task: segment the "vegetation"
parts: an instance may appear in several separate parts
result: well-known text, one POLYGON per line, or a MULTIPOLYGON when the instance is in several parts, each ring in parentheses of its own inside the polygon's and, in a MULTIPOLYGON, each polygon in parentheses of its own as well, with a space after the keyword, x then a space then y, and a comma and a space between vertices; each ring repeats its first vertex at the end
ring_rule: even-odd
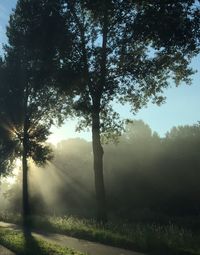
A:
MULTIPOLYGON (((153 223, 131 223, 110 222, 104 225, 100 225, 94 220, 80 219, 72 217, 39 217, 39 216, 30 219, 33 229, 38 230, 43 229, 44 231, 65 234, 83 239, 94 241, 119 247, 122 247, 149 253, 152 254, 199 254, 200 244, 200 234, 192 231, 192 230, 185 227, 178 226, 169 222, 165 224, 153 223)), ((11 215, 1 215, 1 220, 19 223, 21 218, 17 219, 11 215)))
POLYGON ((51 244, 47 242, 34 237, 30 234, 30 235, 25 234, 21 231, 17 230, 9 230, 1 228, 0 229, 0 244, 15 252, 19 255, 50 255, 48 254, 55 255, 83 255, 83 254, 67 248, 63 248, 57 245, 51 244))

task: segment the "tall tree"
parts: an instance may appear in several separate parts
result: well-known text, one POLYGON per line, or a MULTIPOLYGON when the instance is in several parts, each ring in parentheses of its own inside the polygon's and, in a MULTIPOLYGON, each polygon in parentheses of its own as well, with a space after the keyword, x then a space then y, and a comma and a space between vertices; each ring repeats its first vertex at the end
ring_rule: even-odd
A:
POLYGON ((92 126, 92 134, 94 161, 95 184, 98 207, 98 219, 106 221, 106 204, 103 171, 103 149, 101 141, 102 135, 109 137, 112 132, 117 134, 121 124, 118 113, 114 111, 113 103, 130 104, 134 113, 150 100, 157 104, 163 103, 164 98, 162 94, 164 89, 174 80, 177 85, 183 81, 189 84, 192 71, 189 66, 192 57, 199 53, 199 17, 200 10, 198 1, 149 1, 99 0, 95 1, 85 0, 64 0, 64 10, 66 19, 65 34, 71 34, 72 49, 65 57, 61 56, 62 68, 67 70, 73 68, 79 71, 79 75, 73 82, 79 84, 83 89, 75 101, 77 113, 84 118, 81 127, 92 126))
MULTIPOLYGON (((113 103, 130 104, 134 113, 150 100, 158 104, 162 103, 164 99, 162 92, 173 80, 178 85, 182 81, 189 83, 192 72, 189 66, 191 60, 199 51, 199 37, 200 31, 199 27, 200 15, 199 1, 192 0, 174 1, 167 1, 158 0, 154 1, 120 0, 56 0, 42 1, 20 0, 21 10, 17 17, 30 15, 30 19, 22 19, 22 27, 26 24, 27 31, 20 28, 19 32, 29 31, 29 44, 38 49, 35 53, 39 62, 46 63, 45 68, 50 66, 54 77, 64 90, 69 89, 69 84, 73 85, 75 94, 74 101, 77 115, 83 117, 80 127, 91 126, 92 132, 94 163, 95 185, 98 208, 98 219, 106 221, 106 204, 103 171, 103 156, 102 137, 108 137, 112 134, 118 134, 121 124, 119 115, 113 107, 113 103), (42 36, 42 43, 39 43, 38 31, 42 36), (45 55, 40 49, 44 49, 45 55)), ((50 76, 49 68, 41 74, 50 76)))
POLYGON ((44 19, 45 15, 41 16, 37 16, 36 9, 32 9, 32 5, 26 0, 18 1, 16 9, 10 18, 10 22, 7 30, 7 34, 9 43, 5 48, 5 55, 1 65, 1 81, 0 85, 1 105, 0 120, 1 118, 2 140, 5 134, 8 138, 5 144, 14 143, 10 152, 14 158, 19 157, 22 159, 23 185, 23 209, 24 223, 26 223, 27 218, 30 214, 30 210, 28 188, 28 159, 32 159, 36 164, 41 165, 52 157, 50 148, 44 143, 47 139, 50 133, 49 129, 54 122, 55 118, 62 115, 63 98, 59 96, 56 90, 46 85, 54 83, 53 77, 48 78, 47 73, 52 70, 51 67, 55 65, 56 61, 49 65, 48 59, 53 49, 51 48, 43 52, 41 48, 37 48, 37 44, 44 43, 43 39, 38 35, 34 33, 35 31, 36 18, 41 18, 43 22, 48 20, 44 19), (43 61, 45 58, 45 66, 43 61))

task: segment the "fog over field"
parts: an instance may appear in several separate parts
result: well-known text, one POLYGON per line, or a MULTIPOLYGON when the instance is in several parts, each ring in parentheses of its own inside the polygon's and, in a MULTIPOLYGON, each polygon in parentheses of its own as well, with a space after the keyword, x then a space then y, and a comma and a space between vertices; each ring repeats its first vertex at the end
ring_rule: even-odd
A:
MULTIPOLYGON (((119 139, 119 143, 104 145, 105 155, 104 168, 106 192, 107 192, 107 203, 109 214, 119 217, 123 217, 131 219, 137 211, 149 211, 177 216, 190 215, 195 215, 199 213, 200 207, 200 190, 199 183, 200 173, 199 169, 200 165, 200 161, 198 149, 200 144, 200 127, 198 123, 191 126, 182 126, 174 128, 166 134, 166 138, 160 138, 157 134, 152 132, 149 126, 142 121, 133 121, 133 123, 128 124, 124 133, 119 139)), ((30 174, 29 178, 32 209, 35 213, 41 214, 60 215, 71 214, 84 217, 95 217, 95 207, 94 176, 92 168, 92 149, 91 142, 88 142, 83 139, 75 138, 61 141, 57 146, 53 146, 54 155, 54 159, 46 165, 44 169, 36 167, 33 163, 30 163, 30 174)), ((15 211, 20 213, 21 209, 21 171, 19 171, 14 184, 2 183, 1 188, 1 210, 15 211)))

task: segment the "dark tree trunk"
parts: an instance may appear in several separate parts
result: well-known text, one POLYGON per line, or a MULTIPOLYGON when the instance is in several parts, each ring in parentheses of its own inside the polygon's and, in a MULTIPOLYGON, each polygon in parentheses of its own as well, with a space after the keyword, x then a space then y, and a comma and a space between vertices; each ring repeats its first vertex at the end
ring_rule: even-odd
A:
MULTIPOLYGON (((26 98, 24 105, 24 123, 23 140, 22 147, 23 145, 22 162, 22 173, 23 171, 22 178, 23 176, 22 183, 22 204, 23 216, 23 220, 24 226, 27 226, 28 224, 28 218, 30 215, 29 195, 28 182, 28 164, 27 160, 28 154, 28 126, 27 107, 27 103, 28 97, 26 94, 25 100, 26 98)), ((26 92, 27 94, 27 91, 26 92)))
POLYGON ((105 223, 107 220, 106 200, 105 195, 104 179, 103 174, 103 148, 101 144, 100 137, 100 122, 99 111, 95 111, 92 115, 92 143, 93 147, 94 165, 95 188, 96 193, 97 205, 97 217, 98 221, 105 223))
POLYGON ((27 224, 28 217, 30 214, 29 198, 28 185, 28 171, 27 154, 27 139, 28 138, 24 137, 23 142, 23 151, 22 160, 22 164, 23 180, 22 179, 23 185, 22 187, 23 191, 23 221, 26 226, 27 224))

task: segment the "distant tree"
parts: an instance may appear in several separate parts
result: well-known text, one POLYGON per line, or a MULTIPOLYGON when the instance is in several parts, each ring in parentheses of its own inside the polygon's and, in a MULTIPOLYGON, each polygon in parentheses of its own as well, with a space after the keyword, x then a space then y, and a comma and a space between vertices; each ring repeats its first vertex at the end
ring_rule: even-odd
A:
POLYGON ((168 87, 173 79, 177 85, 182 81, 190 83, 189 77, 193 73, 189 66, 192 57, 199 53, 199 5, 194 1, 185 0, 181 1, 117 1, 106 0, 102 1, 78 0, 63 0, 63 6, 64 14, 66 18, 65 29, 65 34, 72 35, 66 44, 67 48, 71 44, 72 50, 61 56, 62 70, 75 70, 80 74, 70 81, 82 88, 80 95, 75 97, 76 113, 82 117, 80 128, 91 126, 92 132, 96 196, 98 205, 98 219, 106 221, 106 203, 103 172, 103 150, 101 142, 102 135, 109 138, 112 134, 119 134, 119 129, 122 124, 118 113, 114 111, 113 103, 118 102, 124 104, 129 103, 134 113, 150 100, 159 105, 165 99, 162 95, 164 88, 168 87))
POLYGON ((170 140, 177 139, 194 139, 192 138, 199 139, 200 137, 200 122, 196 122, 198 123, 191 125, 187 125, 174 127, 166 134, 166 138, 170 140))
POLYGON ((146 140, 150 139, 154 134, 156 136, 157 134, 152 132, 151 128, 147 125, 149 124, 144 123, 144 121, 140 120, 129 120, 126 125, 125 130, 122 135, 121 138, 122 140, 123 138, 126 139, 128 141, 134 142, 134 140, 138 140, 142 138, 142 139, 146 140))
POLYGON ((168 150, 173 151, 173 157, 175 157, 180 160, 187 160, 194 161, 199 160, 199 156, 200 136, 200 122, 197 123, 192 125, 187 125, 174 127, 166 134, 165 143, 168 150))
POLYGON ((167 192, 170 199, 166 211, 168 210, 183 215, 188 213, 199 214, 200 206, 200 189, 199 185, 200 173, 199 169, 200 165, 199 149, 200 143, 200 123, 195 123, 197 124, 173 127, 166 135, 162 142, 163 144, 164 154, 161 160, 162 164, 159 169, 162 169, 162 175, 166 177, 162 181, 164 186, 168 188, 169 192, 167 192))
MULTIPOLYGON (((55 81, 46 75, 48 68, 55 66, 53 62, 48 66, 48 58, 47 51, 42 52, 41 48, 36 47, 38 43, 43 43, 39 35, 32 37, 31 28, 34 28, 34 22, 38 22, 34 18, 36 13, 33 14, 28 1, 23 0, 18 1, 16 9, 10 18, 9 25, 7 29, 8 44, 5 48, 5 54, 4 59, 1 63, 0 92, 0 118, 1 124, 0 135, 0 141, 2 140, 5 145, 5 152, 3 156, 6 162, 11 162, 11 158, 22 158, 23 186, 23 213, 25 224, 28 215, 30 214, 30 210, 28 188, 28 160, 31 159, 38 165, 42 165, 48 160, 52 158, 51 150, 45 143, 50 133, 50 127, 62 113, 63 98, 59 96, 56 90, 47 86, 55 81), (37 58, 41 54, 45 60, 45 66, 41 59, 37 58)), ((52 49, 48 49, 50 55, 52 49)), ((4 152, 4 147, 2 147, 2 152, 4 152)))

